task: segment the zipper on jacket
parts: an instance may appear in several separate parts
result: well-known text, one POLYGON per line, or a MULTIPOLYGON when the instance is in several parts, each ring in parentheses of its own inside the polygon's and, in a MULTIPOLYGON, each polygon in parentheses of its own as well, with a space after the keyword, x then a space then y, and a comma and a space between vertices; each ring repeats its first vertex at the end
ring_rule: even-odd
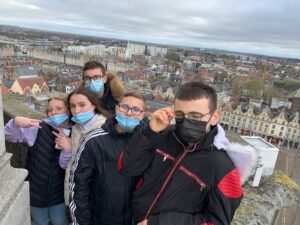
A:
POLYGON ((176 162, 169 173, 162 186, 158 193, 155 197, 153 201, 148 209, 144 219, 147 219, 149 216, 153 208, 157 202, 162 193, 165 189, 171 178, 179 164, 181 162, 188 152, 185 148, 184 151, 184 152, 176 162))
POLYGON ((166 159, 169 159, 173 161, 176 159, 174 157, 158 149, 156 149, 156 152, 161 155, 163 156, 163 161, 166 161, 166 159))
POLYGON ((200 186, 200 191, 204 190, 202 189, 205 188, 206 188, 206 184, 195 174, 191 172, 186 168, 184 166, 180 166, 179 169, 181 170, 188 176, 195 180, 200 186))

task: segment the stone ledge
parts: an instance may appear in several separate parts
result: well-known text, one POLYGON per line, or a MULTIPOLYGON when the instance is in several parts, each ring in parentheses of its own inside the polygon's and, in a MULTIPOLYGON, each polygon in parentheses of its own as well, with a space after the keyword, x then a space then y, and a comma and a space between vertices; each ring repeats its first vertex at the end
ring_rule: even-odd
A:
POLYGON ((272 176, 263 176, 260 182, 259 187, 253 187, 248 184, 244 187, 244 198, 242 201, 241 205, 236 212, 232 225, 253 225, 262 224, 266 225, 271 224, 278 209, 288 207, 299 206, 300 202, 300 187, 292 180, 286 175, 279 171, 275 171, 272 176))
POLYGON ((27 105, 25 104, 26 100, 26 97, 15 94, 5 94, 7 95, 2 95, 3 101, 3 108, 4 114, 8 115, 11 118, 18 116, 22 116, 36 119, 40 119, 45 118, 45 114, 41 112, 35 111, 37 110, 32 109, 27 105))
POLYGON ((0 220, 1 218, 1 214, 6 212, 7 208, 7 207, 10 203, 12 198, 18 193, 18 189, 22 186, 26 177, 28 173, 27 170, 23 169, 18 169, 11 167, 10 162, 11 154, 7 153, 4 153, 6 154, 0 156, 0 178, 1 176, 0 188, 1 192, 0 193, 0 220))

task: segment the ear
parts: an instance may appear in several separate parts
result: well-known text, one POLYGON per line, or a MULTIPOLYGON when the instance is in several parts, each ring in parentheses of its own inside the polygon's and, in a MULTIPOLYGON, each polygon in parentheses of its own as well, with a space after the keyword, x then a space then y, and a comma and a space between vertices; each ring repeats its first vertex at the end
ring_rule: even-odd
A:
POLYGON ((221 111, 220 110, 216 110, 212 116, 210 123, 212 126, 213 126, 220 122, 221 116, 221 111))
POLYGON ((106 73, 102 80, 103 84, 105 84, 107 82, 108 76, 106 73))

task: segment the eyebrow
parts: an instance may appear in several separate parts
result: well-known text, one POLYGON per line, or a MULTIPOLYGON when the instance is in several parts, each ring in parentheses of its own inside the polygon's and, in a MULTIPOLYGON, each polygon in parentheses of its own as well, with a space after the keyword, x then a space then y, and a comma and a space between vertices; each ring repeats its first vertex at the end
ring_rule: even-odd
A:
MULTIPOLYGON (((191 113, 196 114, 204 114, 204 113, 192 111, 193 112, 188 112, 187 114, 191 113)), ((180 112, 185 113, 181 110, 175 110, 175 114, 176 112, 180 112)))
POLYGON ((73 103, 70 103, 70 105, 82 104, 85 104, 85 102, 83 101, 79 102, 73 103))

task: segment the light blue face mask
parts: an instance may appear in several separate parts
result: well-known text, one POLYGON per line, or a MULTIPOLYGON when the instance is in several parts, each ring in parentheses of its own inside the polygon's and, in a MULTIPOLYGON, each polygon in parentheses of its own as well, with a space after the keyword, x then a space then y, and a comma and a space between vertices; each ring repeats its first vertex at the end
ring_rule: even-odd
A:
POLYGON ((141 119, 135 118, 130 118, 118 113, 116 113, 116 120, 117 120, 120 127, 127 132, 132 132, 135 128, 138 124, 139 125, 141 119))
POLYGON ((70 119, 74 122, 78 124, 82 125, 84 124, 92 118, 93 118, 94 114, 93 115, 93 111, 94 110, 82 113, 78 113, 74 115, 72 115, 74 116, 70 119))
POLYGON ((65 122, 68 120, 69 116, 70 115, 64 114, 58 114, 47 118, 46 121, 51 124, 55 126, 55 127, 59 127, 60 126, 65 122))
POLYGON ((104 86, 103 82, 101 81, 103 80, 95 80, 97 81, 91 80, 91 82, 89 82, 85 83, 85 87, 89 89, 93 92, 98 94, 102 89, 104 86))

